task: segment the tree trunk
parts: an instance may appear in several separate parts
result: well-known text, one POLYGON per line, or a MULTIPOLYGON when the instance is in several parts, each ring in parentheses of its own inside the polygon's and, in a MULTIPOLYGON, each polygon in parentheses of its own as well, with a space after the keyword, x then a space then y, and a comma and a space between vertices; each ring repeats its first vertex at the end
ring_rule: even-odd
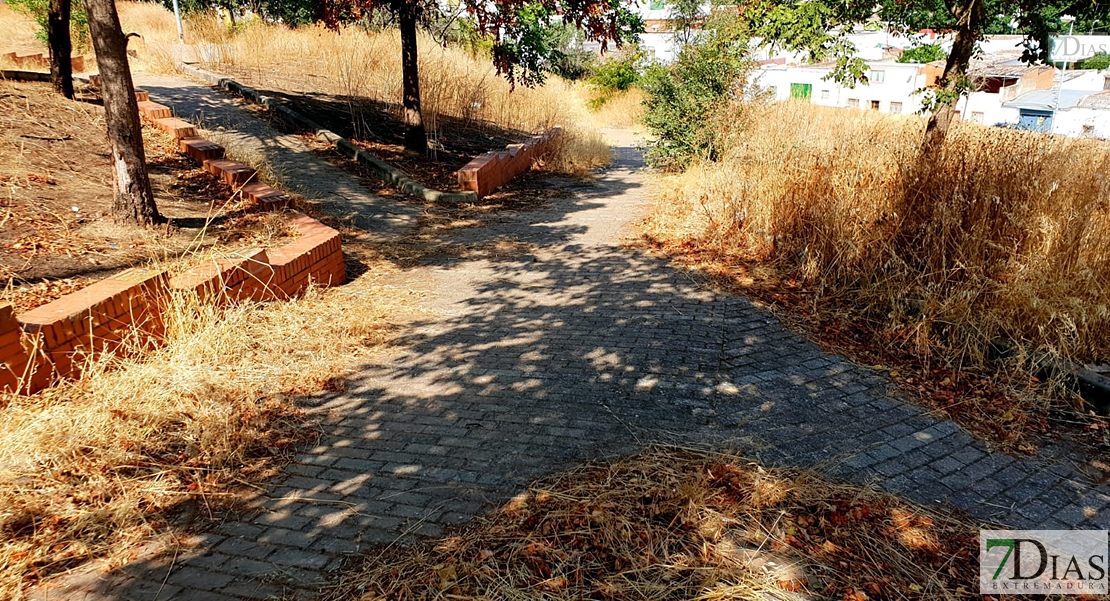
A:
POLYGON ((945 97, 934 110, 927 124, 923 148, 928 151, 939 149, 946 137, 950 126, 955 117, 955 110, 961 94, 960 88, 967 75, 970 61, 974 53, 976 44, 981 34, 981 30, 984 19, 984 0, 960 0, 960 6, 949 6, 958 22, 956 36, 942 75, 936 84, 945 97))
POLYGON ((150 224, 163 221, 156 206, 145 165, 145 155, 137 104, 126 52, 126 39, 121 28, 115 6, 114 0, 84 0, 90 32, 100 72, 107 128, 115 174, 113 211, 117 218, 143 224, 150 224))
POLYGON ((403 0, 397 10, 401 37, 403 89, 403 119, 405 127, 405 147, 412 152, 427 153, 427 141, 422 119, 418 68, 417 27, 418 9, 414 0, 403 0))
POLYGON ((48 15, 47 31, 51 62, 50 66, 51 82, 56 91, 71 100, 74 95, 73 81, 72 77, 70 24, 71 0, 50 0, 48 15))

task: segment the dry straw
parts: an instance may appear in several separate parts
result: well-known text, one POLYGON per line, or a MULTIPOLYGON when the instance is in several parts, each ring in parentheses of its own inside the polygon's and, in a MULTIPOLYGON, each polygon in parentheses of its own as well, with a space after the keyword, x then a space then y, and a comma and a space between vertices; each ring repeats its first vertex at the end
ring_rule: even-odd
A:
POLYGON ((1104 141, 1071 139, 967 124, 957 124, 940 153, 924 157, 919 152, 924 120, 792 103, 743 106, 729 135, 730 149, 721 162, 697 166, 671 181, 647 226, 649 235, 673 247, 700 252, 731 265, 762 263, 782 279, 793 279, 813 294, 815 310, 845 315, 883 331, 883 343, 898 353, 910 351, 929 363, 954 368, 985 365, 992 342, 1001 339, 1085 363, 1110 360, 1110 148, 1104 141))
POLYGON ((465 599, 596 599, 797 600, 818 598, 951 600, 972 598, 978 572, 976 524, 956 516, 929 511, 867 488, 830 483, 812 474, 766 468, 735 455, 657 448, 613 463, 587 465, 543 479, 507 503, 456 532, 407 547, 394 546, 369 553, 362 567, 344 578, 324 598, 334 601, 465 599))
POLYGON ((0 428, 0 597, 16 599, 23 588, 91 558, 124 556, 132 546, 175 529, 168 516, 188 501, 205 509, 219 504, 237 483, 265 480, 281 462, 280 458, 310 434, 289 397, 319 390, 338 380, 357 357, 390 336, 391 322, 406 311, 407 292, 382 282, 394 269, 384 262, 345 288, 313 289, 293 302, 214 304, 185 293, 169 294, 163 317, 167 325, 166 344, 157 351, 101 357, 86 363, 82 380, 64 383, 32 397, 3 396, 4 416, 0 428))

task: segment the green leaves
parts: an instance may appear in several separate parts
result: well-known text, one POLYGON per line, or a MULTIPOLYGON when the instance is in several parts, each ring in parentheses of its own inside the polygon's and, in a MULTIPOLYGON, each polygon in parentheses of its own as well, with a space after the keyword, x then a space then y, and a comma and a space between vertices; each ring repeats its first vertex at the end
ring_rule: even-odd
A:
POLYGON ((675 63, 667 67, 652 65, 643 76, 642 86, 648 94, 643 121, 656 139, 646 152, 649 162, 656 166, 671 169, 684 167, 697 158, 715 160, 721 153, 721 131, 717 122, 729 109, 732 99, 741 89, 752 65, 747 55, 747 37, 729 29, 706 31, 699 40, 684 47, 675 63))

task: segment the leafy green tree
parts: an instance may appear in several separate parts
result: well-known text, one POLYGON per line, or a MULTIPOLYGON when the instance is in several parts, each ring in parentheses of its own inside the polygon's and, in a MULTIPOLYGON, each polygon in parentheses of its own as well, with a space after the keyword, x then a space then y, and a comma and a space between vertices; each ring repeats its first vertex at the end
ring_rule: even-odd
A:
MULTIPOLYGON (((552 58, 559 55, 558 41, 549 31, 552 26, 559 23, 571 25, 583 32, 586 39, 600 42, 604 51, 611 42, 619 46, 634 39, 644 29, 640 18, 621 4, 620 0, 505 0, 495 3, 482 0, 462 0, 460 4, 476 25, 477 31, 493 40, 491 52, 494 65, 510 82, 531 85, 541 83, 552 67, 552 58)), ((406 129, 405 146, 410 150, 424 152, 427 144, 421 111, 418 69, 417 28, 439 9, 439 3, 429 0, 322 0, 322 19, 330 26, 336 27, 343 22, 355 21, 376 10, 386 11, 395 18, 400 31, 402 60, 403 116, 406 129)))
POLYGON ((926 93, 926 106, 931 112, 924 142, 925 149, 934 148, 944 140, 955 113, 955 102, 974 87, 967 74, 970 62, 983 35, 1003 27, 1025 36, 1023 58, 1028 63, 1049 62, 1050 36, 1064 29, 1060 17, 1069 14, 1076 17, 1075 27, 1088 27, 1096 21, 1110 22, 1110 3, 1103 0, 904 0, 854 0, 749 0, 741 5, 742 13, 750 25, 754 37, 762 38, 765 44, 807 53, 812 62, 835 59, 834 79, 843 83, 859 80, 864 72, 862 59, 854 58, 855 49, 847 37, 853 26, 877 16, 894 28, 906 30, 929 28, 954 33, 954 42, 943 72, 935 87, 926 93))
POLYGON ((920 64, 929 63, 946 59, 948 55, 939 44, 920 44, 907 49, 895 60, 899 63, 916 63, 920 64))
POLYGON ((696 159, 717 160, 723 149, 719 119, 724 116, 734 96, 754 66, 748 57, 748 38, 735 27, 707 27, 699 37, 681 49, 677 61, 667 66, 653 65, 647 69, 641 84, 647 94, 643 121, 655 139, 645 154, 653 165, 665 168, 683 168, 696 159))
POLYGON ((696 34, 696 30, 705 16, 702 12, 702 0, 669 0, 669 23, 674 32, 675 42, 679 45, 684 45, 690 43, 696 34))

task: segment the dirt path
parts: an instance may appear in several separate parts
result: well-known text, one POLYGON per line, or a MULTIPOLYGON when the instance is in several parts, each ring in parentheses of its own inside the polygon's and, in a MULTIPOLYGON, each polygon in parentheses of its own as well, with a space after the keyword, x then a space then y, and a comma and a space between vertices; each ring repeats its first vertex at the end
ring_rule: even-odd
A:
POLYGON ((514 494, 530 479, 585 459, 613 457, 655 443, 726 447, 773 464, 815 467, 831 477, 872 482, 926 505, 952 503, 979 518, 1013 526, 1052 529, 1110 526, 1107 486, 1092 483, 1067 461, 1065 448, 1046 448, 1038 458, 1018 459, 992 452, 955 425, 897 397, 882 374, 823 351, 744 299, 715 292, 663 261, 620 246, 621 236, 648 203, 641 159, 627 135, 615 132, 617 163, 594 183, 568 190, 568 197, 535 211, 503 214, 485 227, 457 230, 448 241, 481 242, 511 239, 532 245, 532 253, 502 258, 444 258, 405 272, 406 285, 434 291, 425 307, 432 316, 407 328, 391 357, 364 366, 351 380, 348 392, 309 399, 311 410, 325 422, 327 435, 316 448, 306 449, 255 505, 255 511, 194 539, 194 550, 137 561, 113 575, 98 575, 80 583, 89 599, 219 600, 287 595, 310 599, 350 554, 410 536, 437 533, 514 494))

